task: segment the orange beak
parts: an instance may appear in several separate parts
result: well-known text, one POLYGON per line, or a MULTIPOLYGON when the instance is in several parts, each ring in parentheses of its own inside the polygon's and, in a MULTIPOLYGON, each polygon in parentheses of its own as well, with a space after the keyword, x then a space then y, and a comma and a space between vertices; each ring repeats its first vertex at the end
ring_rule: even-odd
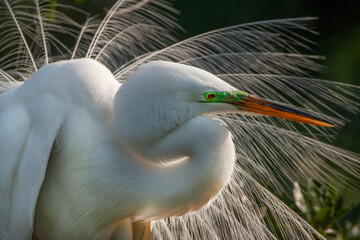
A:
POLYGON ((241 110, 249 112, 281 118, 293 121, 296 121, 315 125, 329 127, 335 127, 336 125, 330 122, 319 117, 313 115, 309 113, 290 107, 284 105, 270 100, 260 98, 246 93, 242 98, 237 101, 225 101, 228 103, 234 105, 241 110))

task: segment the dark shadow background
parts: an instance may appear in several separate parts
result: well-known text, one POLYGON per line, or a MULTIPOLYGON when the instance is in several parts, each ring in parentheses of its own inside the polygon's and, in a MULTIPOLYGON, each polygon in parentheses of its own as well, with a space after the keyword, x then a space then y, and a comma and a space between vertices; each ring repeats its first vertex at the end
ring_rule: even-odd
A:
MULTIPOLYGON (((187 31, 181 38, 185 38, 218 28, 255 21, 282 18, 288 18, 310 16, 319 18, 314 23, 315 29, 321 34, 312 40, 319 44, 313 47, 316 53, 325 57, 324 65, 327 69, 316 77, 358 85, 360 85, 360 1, 342 1, 290 0, 224 0, 220 1, 198 0, 180 0, 175 2, 174 7, 182 12, 178 17, 180 25, 187 31)), ((339 135, 334 144, 343 148, 360 153, 360 115, 346 115, 352 122, 346 125, 339 135)))

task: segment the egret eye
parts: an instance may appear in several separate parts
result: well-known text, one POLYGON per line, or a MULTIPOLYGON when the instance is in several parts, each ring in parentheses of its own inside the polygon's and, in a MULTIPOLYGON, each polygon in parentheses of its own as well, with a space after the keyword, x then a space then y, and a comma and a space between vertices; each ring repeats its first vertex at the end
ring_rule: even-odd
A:
POLYGON ((213 93, 211 93, 207 95, 207 99, 210 100, 212 100, 217 96, 213 93))

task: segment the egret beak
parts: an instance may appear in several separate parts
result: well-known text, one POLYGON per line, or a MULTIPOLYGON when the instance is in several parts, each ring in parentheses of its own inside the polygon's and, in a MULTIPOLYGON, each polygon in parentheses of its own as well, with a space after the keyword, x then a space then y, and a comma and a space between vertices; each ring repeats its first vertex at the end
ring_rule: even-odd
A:
POLYGON ((205 94, 205 98, 209 101, 222 102, 228 103, 235 106, 240 110, 249 112, 281 118, 293 121, 296 121, 320 126, 331 127, 335 127, 336 125, 326 120, 301 110, 291 107, 269 100, 260 98, 256 96, 246 93, 242 91, 234 91, 232 92, 210 92, 205 94))

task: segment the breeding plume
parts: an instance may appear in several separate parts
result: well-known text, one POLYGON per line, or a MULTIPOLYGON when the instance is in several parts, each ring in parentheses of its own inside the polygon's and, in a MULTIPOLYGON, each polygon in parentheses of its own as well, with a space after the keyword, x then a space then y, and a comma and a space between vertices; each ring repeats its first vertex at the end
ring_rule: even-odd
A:
POLYGON ((345 119, 334 110, 340 108, 352 112, 358 112, 359 87, 310 78, 308 73, 319 70, 316 56, 299 54, 296 49, 306 47, 307 40, 298 36, 313 32, 305 26, 310 19, 287 19, 244 24, 213 31, 179 42, 172 37, 171 32, 180 30, 171 17, 173 10, 162 1, 117 1, 102 21, 88 16, 79 10, 61 5, 54 7, 52 1, 11 1, 1 0, 0 73, 1 84, 0 107, 0 239, 249 239, 312 239, 323 237, 270 192, 281 193, 288 182, 313 178, 323 183, 332 182, 336 188, 359 182, 360 164, 358 156, 317 140, 318 135, 331 139, 338 127, 344 125, 345 119), (266 222, 269 216, 274 219, 280 231, 276 231, 266 222), (85 17, 82 24, 71 19, 72 14, 85 17), (64 35, 74 41, 62 41, 64 35))

